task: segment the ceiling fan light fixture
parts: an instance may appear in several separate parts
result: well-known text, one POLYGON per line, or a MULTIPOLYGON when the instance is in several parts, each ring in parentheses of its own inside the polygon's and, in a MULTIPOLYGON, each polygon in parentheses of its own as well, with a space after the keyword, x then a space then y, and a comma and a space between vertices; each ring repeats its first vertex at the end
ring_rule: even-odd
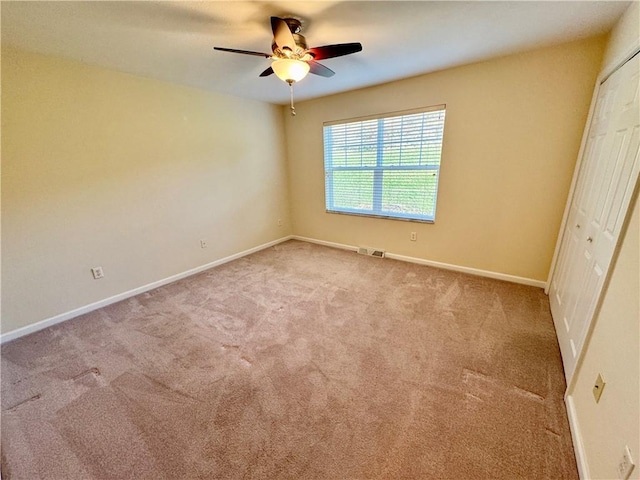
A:
POLYGON ((300 81, 309 73, 310 67, 308 63, 301 60, 293 59, 275 59, 271 66, 276 76, 287 83, 300 81))

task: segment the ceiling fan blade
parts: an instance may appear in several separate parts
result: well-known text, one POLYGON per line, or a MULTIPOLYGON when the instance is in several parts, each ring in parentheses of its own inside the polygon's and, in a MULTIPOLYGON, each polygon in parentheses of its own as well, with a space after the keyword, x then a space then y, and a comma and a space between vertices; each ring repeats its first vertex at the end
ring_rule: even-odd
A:
POLYGON ((307 51, 314 57, 314 60, 319 60, 337 57, 356 53, 362 51, 362 45, 356 42, 354 43, 349 43, 329 45, 311 48, 307 51))
POLYGON ((258 56, 266 58, 271 58, 272 55, 270 54, 258 52, 242 50, 234 49, 219 47, 214 47, 214 50, 222 51, 227 52, 243 54, 249 55, 258 56))
POLYGON ((262 72, 259 76, 261 77, 265 77, 270 75, 274 73, 272 67, 268 67, 267 69, 262 72))
POLYGON ((308 62, 310 69, 310 73, 325 77, 331 77, 336 74, 334 71, 323 65, 312 60, 308 62))
POLYGON ((292 34, 288 24, 282 19, 278 17, 271 17, 271 24, 273 32, 274 38, 274 42, 281 50, 285 50, 294 51, 296 47, 295 39, 292 34))

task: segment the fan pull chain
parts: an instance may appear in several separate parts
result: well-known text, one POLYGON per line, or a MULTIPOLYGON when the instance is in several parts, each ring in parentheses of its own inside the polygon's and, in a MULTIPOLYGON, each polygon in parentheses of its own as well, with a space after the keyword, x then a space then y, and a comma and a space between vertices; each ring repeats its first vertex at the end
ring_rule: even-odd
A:
POLYGON ((294 108, 293 89, 293 81, 288 81, 290 88, 290 106, 291 116, 296 116, 295 107, 294 108))

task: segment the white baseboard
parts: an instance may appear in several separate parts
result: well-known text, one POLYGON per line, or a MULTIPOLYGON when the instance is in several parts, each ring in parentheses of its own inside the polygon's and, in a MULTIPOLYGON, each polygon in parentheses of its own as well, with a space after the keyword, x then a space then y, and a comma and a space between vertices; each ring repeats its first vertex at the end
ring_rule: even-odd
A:
MULTIPOLYGON (((113 296, 43 320, 0 335, 0 344, 13 340, 106 306, 190 276, 278 244, 291 239, 357 252, 357 247, 338 243, 293 235, 289 235, 273 241, 206 264, 148 284, 113 296)), ((395 254, 387 252, 386 257, 392 259, 429 266, 522 284, 541 288, 545 288, 545 282, 506 274, 438 262, 412 257, 395 254)))
POLYGON ((305 242, 317 244, 330 247, 357 252, 357 247, 338 243, 321 240, 316 239, 312 238, 293 235, 292 239, 303 241, 305 242))
POLYGON ((572 395, 567 395, 565 398, 565 402, 567 410, 569 423, 574 449, 578 471, 580 479, 585 480, 591 478, 590 476, 583 443, 572 395))
POLYGON ((107 298, 43 320, 0 335, 0 344, 2 344, 21 337, 38 331, 95 310, 140 294, 193 275, 209 269, 240 258, 273 246, 293 238, 292 236, 287 236, 238 253, 206 264, 139 287, 107 298))
POLYGON ((506 281, 541 288, 545 288, 547 282, 543 281, 496 272, 495 272, 468 267, 427 260, 390 253, 385 254, 387 258, 420 264, 450 270, 473 275, 506 281))
MULTIPOLYGON (((546 288, 546 281, 537 280, 533 279, 468 267, 450 264, 413 257, 386 252, 384 257, 392 259, 434 267, 479 276, 542 288, 546 288)), ((305 237, 293 235, 292 238, 297 240, 353 251, 357 251, 357 247, 305 237)))

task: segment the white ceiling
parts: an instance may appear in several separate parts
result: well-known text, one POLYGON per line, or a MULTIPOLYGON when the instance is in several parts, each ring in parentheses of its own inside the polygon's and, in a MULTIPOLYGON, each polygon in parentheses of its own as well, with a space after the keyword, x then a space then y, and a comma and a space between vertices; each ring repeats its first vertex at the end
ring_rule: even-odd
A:
POLYGON ((269 59, 214 51, 213 45, 270 53, 272 37, 269 16, 294 16, 303 20, 303 32, 310 47, 347 42, 362 42, 363 51, 349 56, 324 60, 323 64, 337 72, 331 79, 310 75, 295 86, 298 101, 382 83, 499 56, 608 32, 630 3, 614 1, 471 1, 324 1, 302 2, 230 1, 174 2, 142 1, 29 2, 3 1, 1 5, 1 28, 2 42, 29 50, 68 57, 92 64, 157 79, 284 105, 289 99, 288 86, 273 75, 262 79, 257 76, 269 65, 269 59))

